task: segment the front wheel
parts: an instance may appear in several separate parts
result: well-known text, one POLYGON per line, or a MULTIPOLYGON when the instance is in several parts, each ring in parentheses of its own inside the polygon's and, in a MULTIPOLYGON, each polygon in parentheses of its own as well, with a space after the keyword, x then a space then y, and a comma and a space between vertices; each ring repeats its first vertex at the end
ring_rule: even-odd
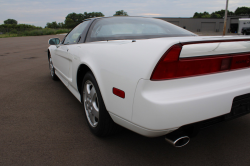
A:
POLYGON ((55 73, 55 70, 52 60, 51 56, 49 59, 49 64, 50 74, 53 80, 58 80, 58 78, 55 73))
POLYGON ((88 72, 84 77, 82 83, 82 98, 85 114, 86 119, 89 127, 92 133, 97 136, 102 137, 106 136, 111 135, 117 132, 121 129, 121 127, 114 123, 106 109, 105 105, 100 92, 99 88, 95 79, 92 73, 88 72))

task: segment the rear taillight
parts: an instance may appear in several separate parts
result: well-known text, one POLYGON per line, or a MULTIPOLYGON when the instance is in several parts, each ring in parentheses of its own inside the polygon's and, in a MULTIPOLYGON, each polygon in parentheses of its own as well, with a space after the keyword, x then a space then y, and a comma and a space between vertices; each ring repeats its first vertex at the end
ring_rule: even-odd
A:
POLYGON ((183 58, 179 59, 179 56, 183 45, 177 44, 173 46, 162 56, 162 57, 156 66, 151 76, 151 80, 161 80, 178 78, 185 77, 201 75, 220 72, 249 67, 250 61, 250 53, 231 54, 220 56, 212 56, 189 58, 183 58))

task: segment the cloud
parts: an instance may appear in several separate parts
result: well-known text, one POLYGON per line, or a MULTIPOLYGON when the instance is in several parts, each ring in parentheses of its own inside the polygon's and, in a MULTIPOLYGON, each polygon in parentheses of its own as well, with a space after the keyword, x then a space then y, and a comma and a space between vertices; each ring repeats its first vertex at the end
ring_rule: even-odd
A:
POLYGON ((163 14, 150 13, 143 13, 139 15, 153 16, 159 16, 163 14))
MULTIPOLYGON (((58 22, 63 22, 65 18, 68 14, 73 12, 77 13, 92 12, 102 12, 106 16, 113 16, 114 13, 119 10, 123 10, 127 12, 131 16, 150 16, 155 17, 159 16, 164 17, 192 17, 195 12, 202 12, 206 11, 210 13, 215 11, 220 10, 225 8, 226 0, 211 0, 207 1, 203 0, 194 0, 190 1, 182 0, 130 0, 123 1, 111 0, 67 0, 42 0, 0 0, 1 3, 0 8, 0 20, 5 20, 9 18, 15 19, 19 22, 23 22, 27 23, 29 22, 38 26, 45 26, 47 22, 57 21, 58 22)), ((231 11, 235 11, 237 7, 246 6, 250 7, 250 0, 230 0, 228 8, 231 11)), ((0 24, 4 22, 0 21, 0 24)))
POLYGON ((18 20, 18 24, 33 24, 38 22, 25 21, 21 21, 23 20, 19 21, 18 20))

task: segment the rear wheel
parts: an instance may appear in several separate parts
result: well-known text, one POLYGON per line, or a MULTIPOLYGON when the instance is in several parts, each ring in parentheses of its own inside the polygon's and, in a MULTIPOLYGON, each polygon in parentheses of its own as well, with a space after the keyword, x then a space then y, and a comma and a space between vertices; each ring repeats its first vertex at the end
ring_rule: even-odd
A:
POLYGON ((106 109, 105 105, 102 98, 99 88, 95 79, 92 73, 88 72, 84 77, 82 83, 82 98, 86 119, 89 127, 92 133, 96 135, 97 136, 102 137, 106 136, 111 135, 119 131, 121 127, 114 123, 106 109))
POLYGON ((93 84, 90 80, 87 80, 84 85, 84 93, 83 98, 85 111, 87 119, 89 123, 92 127, 96 127, 98 125, 99 117, 99 103, 97 95, 96 90, 93 84))

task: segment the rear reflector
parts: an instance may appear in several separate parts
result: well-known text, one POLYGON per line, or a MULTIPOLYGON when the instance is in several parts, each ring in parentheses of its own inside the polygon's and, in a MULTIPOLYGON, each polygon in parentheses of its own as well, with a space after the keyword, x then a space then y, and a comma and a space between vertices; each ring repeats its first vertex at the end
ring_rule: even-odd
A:
POLYGON ((173 46, 162 56, 162 57, 156 66, 151 76, 151 80, 161 80, 179 78, 193 76, 201 75, 220 72, 238 69, 245 68, 249 67, 250 63, 250 53, 245 53, 229 54, 221 56, 209 56, 189 58, 185 58, 179 59, 179 56, 183 45, 177 44, 173 46))
POLYGON ((122 98, 125 98, 125 92, 119 89, 113 87, 113 94, 114 94, 122 98))

